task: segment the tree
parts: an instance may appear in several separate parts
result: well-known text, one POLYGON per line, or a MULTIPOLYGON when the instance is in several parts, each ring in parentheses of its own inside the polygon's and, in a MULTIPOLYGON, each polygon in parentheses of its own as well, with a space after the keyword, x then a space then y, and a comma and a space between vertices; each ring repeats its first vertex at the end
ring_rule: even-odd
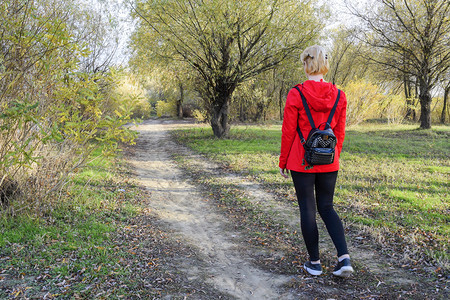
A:
POLYGON ((306 79, 303 69, 303 66, 299 59, 289 59, 281 63, 271 70, 258 75, 240 84, 233 95, 233 99, 231 107, 231 114, 233 119, 239 119, 241 122, 250 121, 256 122, 261 120, 265 121, 269 118, 278 118, 283 121, 283 116, 284 106, 287 94, 294 85, 306 79))
POLYGON ((377 0, 378 6, 370 7, 366 12, 362 12, 350 6, 351 11, 367 26, 360 31, 360 38, 372 48, 369 58, 373 61, 385 67, 392 72, 399 72, 404 75, 406 85, 414 78, 418 81, 419 99, 421 107, 420 126, 423 129, 431 128, 431 103, 432 99, 431 92, 443 74, 450 68, 450 1, 446 0, 377 0))
POLYGON ((132 70, 143 82, 143 84, 149 91, 161 95, 161 98, 166 100, 176 98, 176 114, 178 118, 183 118, 183 104, 186 97, 193 89, 193 80, 189 66, 184 61, 174 60, 172 56, 167 53, 165 49, 160 49, 155 43, 155 36, 148 31, 146 27, 139 27, 132 34, 129 46, 133 51, 128 63, 132 70))
POLYGON ((330 71, 327 75, 329 81, 344 87, 349 82, 363 78, 368 72, 368 60, 364 58, 362 54, 364 45, 358 42, 354 35, 353 30, 340 26, 331 36, 333 44, 330 53, 331 58, 330 71))
POLYGON ((215 0, 206 1, 196 0, 138 0, 133 8, 139 23, 137 31, 147 36, 146 47, 155 59, 165 58, 186 63, 195 74, 195 85, 210 116, 210 122, 215 136, 222 137, 229 132, 229 107, 232 96, 239 84, 261 73, 273 68, 283 61, 300 52, 309 43, 317 38, 323 26, 313 8, 314 2, 309 1, 273 0, 253 1, 215 0))

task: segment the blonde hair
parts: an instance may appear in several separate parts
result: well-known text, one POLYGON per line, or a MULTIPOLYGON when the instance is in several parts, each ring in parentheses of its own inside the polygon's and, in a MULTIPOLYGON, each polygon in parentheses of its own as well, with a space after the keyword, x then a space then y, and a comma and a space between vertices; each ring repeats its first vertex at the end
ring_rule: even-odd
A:
POLYGON ((323 47, 316 45, 309 47, 305 49, 300 58, 303 63, 305 68, 305 72, 309 75, 316 75, 320 74, 324 75, 328 72, 329 68, 328 55, 323 47))

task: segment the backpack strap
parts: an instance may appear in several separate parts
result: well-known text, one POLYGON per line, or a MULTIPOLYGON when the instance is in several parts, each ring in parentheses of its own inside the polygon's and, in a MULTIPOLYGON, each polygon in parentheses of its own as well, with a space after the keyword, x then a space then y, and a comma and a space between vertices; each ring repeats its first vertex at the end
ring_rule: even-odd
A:
POLYGON ((328 118, 327 122, 326 127, 327 128, 331 127, 331 122, 332 120, 337 107, 340 97, 341 90, 338 89, 338 92, 336 100, 328 118))
MULTIPOLYGON (((301 144, 304 145, 306 142, 300 129, 297 120, 297 127, 296 129, 300 139, 301 144)), ((297 89, 301 96, 303 104, 306 110, 307 107, 309 112, 309 107, 307 105, 306 100, 300 90, 297 86, 294 87, 297 89)), ((310 120, 311 122, 312 118, 312 116, 310 120)), ((308 117, 309 119, 309 114, 308 117)))
MULTIPOLYGON (((301 91, 298 87, 298 86, 293 87, 298 91, 301 97, 302 101, 304 107, 310 123, 312 130, 316 128, 309 108, 305 97, 301 91)), ((341 92, 338 88, 338 94, 332 109, 329 116, 327 120, 326 128, 329 128, 335 112, 340 98, 340 92, 341 92)), ((301 142, 303 146, 306 142, 298 125, 297 123, 297 132, 300 138, 301 142)))
POLYGON ((298 87, 299 86, 295 86, 295 87, 298 91, 300 94, 303 104, 304 107, 310 123, 311 127, 314 129, 316 128, 309 108, 305 97, 298 87))
POLYGON ((299 127, 297 123, 297 130, 296 128, 298 135, 299 135, 301 144, 303 145, 307 142, 306 141, 303 136, 299 127))

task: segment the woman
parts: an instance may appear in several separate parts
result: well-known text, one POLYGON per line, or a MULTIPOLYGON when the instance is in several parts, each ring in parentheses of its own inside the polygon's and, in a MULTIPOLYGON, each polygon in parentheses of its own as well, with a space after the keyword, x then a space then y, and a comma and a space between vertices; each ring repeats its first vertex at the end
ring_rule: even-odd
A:
MULTIPOLYGON (((330 164, 309 166, 304 159, 305 152, 296 129, 299 127, 304 137, 308 137, 311 127, 298 90, 294 88, 288 93, 284 114, 282 129, 282 135, 281 152, 279 162, 280 174, 287 179, 290 171, 294 184, 300 209, 302 234, 306 245, 310 260, 304 264, 305 270, 312 275, 320 275, 322 271, 319 255, 318 232, 316 221, 316 204, 320 215, 324 222, 337 250, 338 262, 332 274, 342 277, 350 276, 353 271, 350 261, 342 223, 333 206, 333 200, 335 185, 339 168, 339 158, 345 135, 345 126, 347 101, 345 95, 342 91, 334 116, 330 125, 337 138, 336 152, 334 162, 330 164)), ((308 80, 296 86, 303 92, 315 124, 325 124, 337 97, 338 91, 335 85, 324 81, 323 77, 328 71, 329 67, 328 56, 322 47, 316 45, 307 48, 302 54, 301 58, 308 80)))

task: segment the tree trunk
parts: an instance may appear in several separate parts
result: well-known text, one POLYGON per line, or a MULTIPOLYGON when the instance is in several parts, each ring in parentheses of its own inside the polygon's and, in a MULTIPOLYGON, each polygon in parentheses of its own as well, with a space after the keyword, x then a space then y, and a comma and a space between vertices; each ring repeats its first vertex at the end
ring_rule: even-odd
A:
MULTIPOLYGON (((413 103, 413 107, 417 107, 417 105, 419 101, 419 91, 418 93, 419 86, 418 79, 416 76, 414 84, 414 88, 415 96, 413 103)), ((413 113, 412 118, 413 121, 416 121, 417 117, 417 113, 415 108, 412 112, 413 113)))
POLYGON ((213 109, 214 111, 212 112, 211 121, 211 126, 214 134, 217 138, 221 138, 225 137, 228 133, 230 128, 228 122, 229 116, 228 118, 229 108, 229 99, 231 98, 227 98, 222 101, 221 100, 222 105, 216 105, 213 109))
POLYGON ((182 105, 184 101, 184 89, 183 84, 179 84, 180 90, 180 98, 177 102, 177 117, 180 119, 184 118, 183 117, 183 110, 182 105))
POLYGON ((448 101, 448 97, 450 90, 450 85, 446 87, 444 91, 444 101, 442 110, 441 114, 440 121, 442 124, 445 124, 446 120, 447 111, 448 101))
POLYGON ((283 96, 283 89, 284 88, 280 87, 279 93, 278 97, 279 95, 279 113, 280 121, 283 121, 283 99, 284 101, 283 96))
POLYGON ((239 114, 238 118, 240 122, 244 122, 247 121, 247 114, 245 108, 245 106, 243 102, 244 101, 242 97, 240 97, 238 98, 239 108, 239 114))
POLYGON ((420 124, 420 128, 423 129, 430 129, 431 127, 431 103, 432 99, 430 91, 429 86, 423 82, 421 82, 420 89, 420 95, 419 95, 421 107, 420 124))
POLYGON ((228 123, 229 119, 229 105, 231 101, 233 92, 236 88, 237 84, 234 80, 234 82, 228 78, 219 78, 216 82, 214 93, 210 102, 211 125, 214 135, 218 138, 223 138, 229 133, 230 127, 228 123))
POLYGON ((411 92, 411 82, 407 77, 407 75, 404 75, 403 81, 404 79, 404 84, 406 103, 406 112, 405 119, 413 119, 413 115, 412 106, 413 104, 411 92))
POLYGON ((265 106, 264 103, 257 103, 256 108, 256 112, 253 118, 253 121, 256 122, 261 120, 261 119, 264 115, 264 110, 265 106))

